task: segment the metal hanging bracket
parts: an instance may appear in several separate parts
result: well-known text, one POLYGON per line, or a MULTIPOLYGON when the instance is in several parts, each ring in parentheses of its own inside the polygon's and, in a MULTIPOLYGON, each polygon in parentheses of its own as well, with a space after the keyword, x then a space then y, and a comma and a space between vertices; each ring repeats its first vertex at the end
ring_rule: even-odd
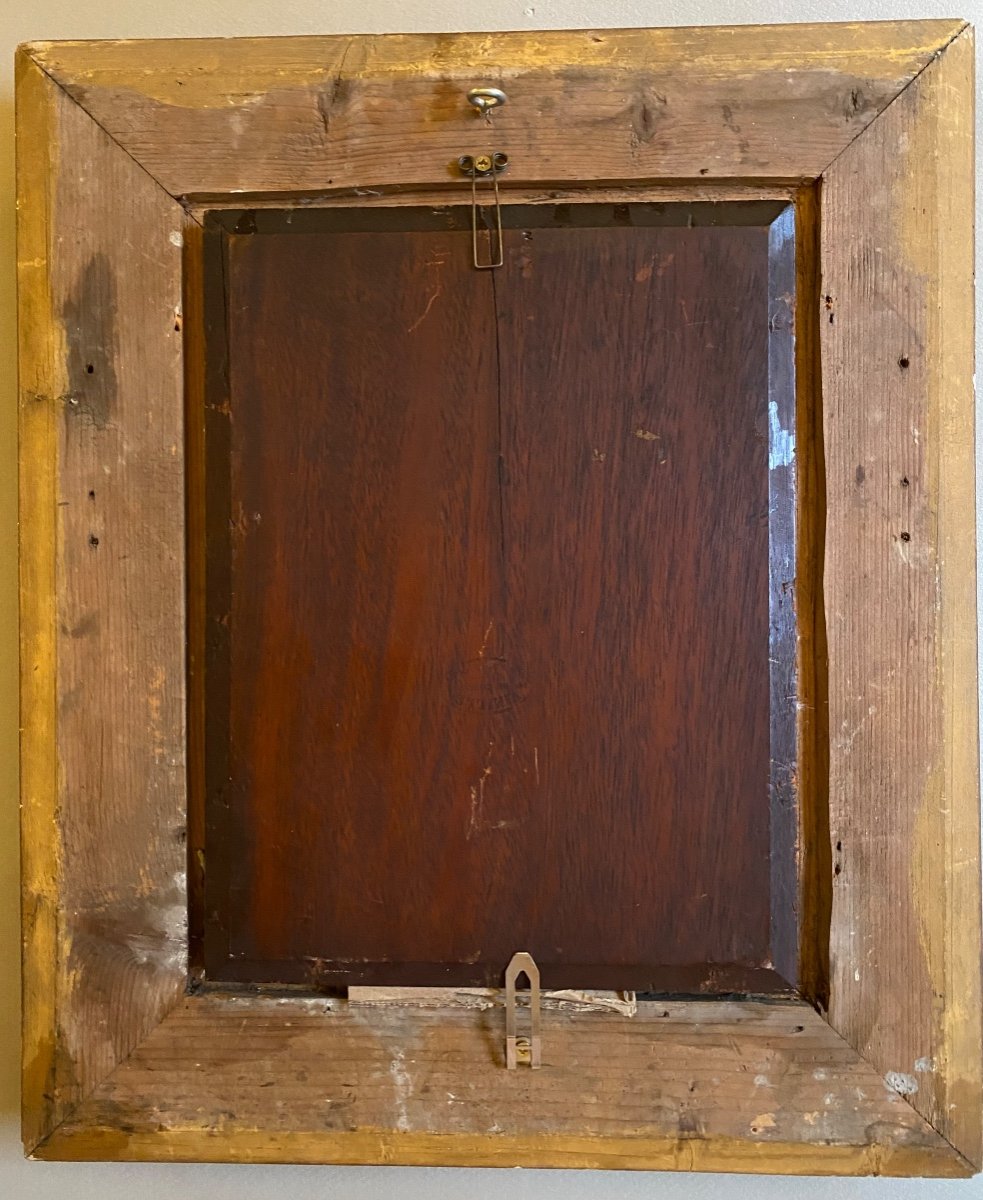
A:
POLYGON ((492 111, 497 107, 504 105, 507 101, 506 93, 500 88, 490 86, 472 87, 467 94, 468 103, 473 106, 479 116, 483 115, 490 121, 492 111))
POLYGON ((498 175, 508 166, 508 155, 499 151, 489 154, 475 155, 462 155, 458 160, 460 171, 471 178, 471 214, 473 263, 476 269, 490 269, 503 266, 503 246, 501 212, 498 183, 498 175), (494 225, 488 229, 489 254, 488 261, 481 261, 479 254, 477 180, 491 179, 494 205, 494 225))
POLYGON ((532 956, 526 952, 517 952, 512 956, 505 973, 506 997, 506 1065, 508 1069, 516 1069, 519 1062, 528 1063, 532 1069, 541 1068, 540 1004, 540 972, 532 956), (530 1034, 529 1038, 517 1036, 516 982, 520 974, 526 974, 530 988, 530 1034))

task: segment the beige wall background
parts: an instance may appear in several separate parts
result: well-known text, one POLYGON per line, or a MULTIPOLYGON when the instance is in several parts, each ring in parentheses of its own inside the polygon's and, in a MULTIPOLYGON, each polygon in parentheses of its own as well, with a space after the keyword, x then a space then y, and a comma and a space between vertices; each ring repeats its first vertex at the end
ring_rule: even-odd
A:
POLYGON ((983 1200, 983 1178, 962 1182, 874 1180, 866 1181, 559 1171, 116 1164, 44 1164, 23 1162, 18 1136, 19 1004, 19 902, 17 844, 16 373, 15 369, 13 55, 16 43, 36 39, 221 36, 326 33, 443 31, 863 20, 961 15, 978 25, 983 21, 983 0, 970 0, 959 9, 949 3, 830 0, 776 0, 766 7, 757 0, 673 0, 662 4, 640 0, 488 0, 480 5, 462 0, 168 0, 0 0, 0 1198, 7 1200, 123 1200, 162 1200, 180 1193, 204 1193, 211 1200, 297 1200, 343 1194, 349 1200, 390 1197, 400 1200, 440 1200, 451 1197, 622 1200, 653 1196, 691 1200, 787 1197, 865 1200, 869 1198, 983 1200))

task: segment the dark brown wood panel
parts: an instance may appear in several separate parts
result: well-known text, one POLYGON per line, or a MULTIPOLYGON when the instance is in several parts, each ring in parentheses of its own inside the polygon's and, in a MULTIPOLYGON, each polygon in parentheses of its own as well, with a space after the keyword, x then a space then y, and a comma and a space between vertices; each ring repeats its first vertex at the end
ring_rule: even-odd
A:
MULTIPOLYGON (((792 239, 775 235, 777 206, 590 206, 508 209, 504 268, 473 270, 466 210, 225 214, 212 234, 208 515, 207 796, 205 962, 209 978, 263 982, 496 983, 514 949, 532 951, 548 984, 707 991, 786 988, 773 951, 794 960, 797 881, 787 814, 795 798, 770 761, 794 762, 794 640, 769 593, 769 451, 787 452, 792 406, 790 322, 773 310, 775 280, 795 281, 774 264, 792 239), (774 698, 773 650, 792 662, 774 698), (793 720, 774 722, 774 701, 787 705, 793 720), (787 394, 769 411, 770 384, 787 394)), ((794 527, 773 522, 771 562, 794 559, 794 527)), ((772 507, 789 509, 794 496, 772 473, 772 507)))

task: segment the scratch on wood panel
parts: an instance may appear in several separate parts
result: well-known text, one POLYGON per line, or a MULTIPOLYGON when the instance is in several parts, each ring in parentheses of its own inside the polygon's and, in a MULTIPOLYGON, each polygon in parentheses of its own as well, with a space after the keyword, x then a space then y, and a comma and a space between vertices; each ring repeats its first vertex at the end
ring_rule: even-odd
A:
POLYGON ((407 329, 408 334, 415 332, 427 317, 434 303, 443 291, 439 284, 429 297, 423 311, 420 315, 407 329))
POLYGON ((910 539, 903 535, 901 537, 894 540, 894 549, 898 556, 905 565, 912 565, 909 547, 910 539))
POLYGON ((512 826, 517 823, 513 821, 501 821, 490 824, 485 824, 483 819, 484 809, 484 793, 486 780, 492 773, 491 767, 486 765, 477 783, 469 788, 471 800, 468 831, 467 836, 469 841, 475 834, 488 829, 504 829, 512 826))
POLYGON ((491 776, 492 772, 490 761, 495 741, 489 741, 486 763, 477 782, 469 787, 470 799, 469 824, 466 836, 468 840, 484 829, 499 829, 508 827, 515 823, 503 821, 487 826, 483 823, 485 782, 491 776))
POLYGON ((841 735, 836 740, 836 750, 843 755, 851 754, 855 742, 872 716, 876 714, 878 708, 874 705, 870 705, 866 714, 856 726, 849 733, 849 720, 844 720, 841 727, 841 735))
POLYGON ((149 725, 149 733, 155 761, 159 763, 163 760, 166 754, 167 745, 166 732, 162 723, 162 710, 166 677, 166 669, 159 664, 154 668, 150 683, 150 690, 148 695, 149 725))
POLYGON ((469 786, 470 798, 470 808, 469 823, 467 835, 469 841, 478 830, 478 788, 474 785, 469 786))

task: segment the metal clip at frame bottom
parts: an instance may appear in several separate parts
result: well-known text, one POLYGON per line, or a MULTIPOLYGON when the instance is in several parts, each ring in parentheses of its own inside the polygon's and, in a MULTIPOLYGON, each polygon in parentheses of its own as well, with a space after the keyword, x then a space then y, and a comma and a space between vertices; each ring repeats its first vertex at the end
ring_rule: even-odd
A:
POLYGON ((508 164, 508 154, 495 152, 489 155, 462 155, 458 161, 461 171, 471 179, 471 216, 473 264, 476 269, 492 269, 502 266, 504 261, 501 210, 498 183, 498 174, 505 170, 508 164), (477 180, 491 178, 495 216, 494 225, 488 231, 489 252, 488 261, 481 261, 479 253, 477 180))
POLYGON ((531 955, 526 952, 516 952, 509 963, 505 975, 506 995, 505 999, 506 1015, 506 1069, 516 1069, 520 1060, 526 1061, 532 1069, 539 1069, 541 1064, 540 1007, 540 972, 531 955), (516 983, 520 974, 526 974, 530 988, 530 1035, 529 1039, 517 1037, 516 983))

